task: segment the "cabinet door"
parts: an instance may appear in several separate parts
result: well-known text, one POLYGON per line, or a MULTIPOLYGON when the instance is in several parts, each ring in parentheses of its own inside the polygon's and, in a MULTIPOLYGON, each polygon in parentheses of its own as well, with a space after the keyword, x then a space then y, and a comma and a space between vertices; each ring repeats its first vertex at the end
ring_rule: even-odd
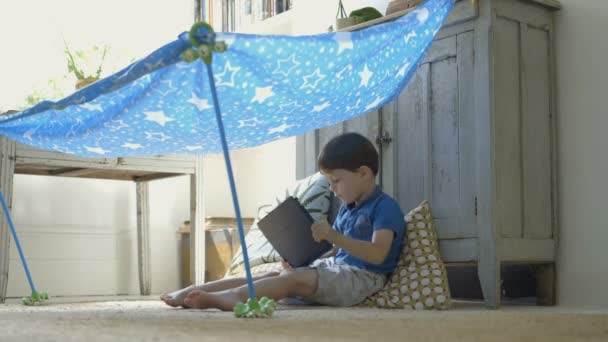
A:
POLYGON ((552 166, 554 156, 552 145, 553 137, 552 98, 551 35, 549 14, 526 7, 526 12, 508 2, 500 2, 493 28, 494 114, 494 154, 496 205, 494 212, 497 230, 502 238, 519 239, 549 239, 553 237, 553 203, 552 182, 555 178, 552 166))
MULTIPOLYGON (((377 132, 381 129, 382 110, 370 112, 364 115, 330 126, 315 130, 298 137, 296 140, 296 166, 297 178, 303 178, 319 170, 316 161, 321 148, 332 138, 344 132, 357 132, 365 136, 373 142, 375 142, 377 137, 377 132)), ((329 221, 333 222, 340 206, 343 203, 336 197, 332 197, 329 221)), ((380 164, 382 169, 382 149, 379 149, 380 164)), ((382 177, 378 175, 377 180, 378 184, 382 185, 382 177)))
POLYGON ((452 239, 476 237, 476 153, 473 73, 474 58, 473 47, 473 31, 468 31, 436 40, 433 44, 407 87, 392 105, 393 145, 393 182, 394 192, 405 213, 425 199, 429 200, 436 220, 439 237, 445 239, 452 239))
POLYGON ((342 122, 307 133, 297 139, 297 153, 298 157, 296 161, 297 177, 302 178, 315 172, 319 169, 316 164, 317 156, 324 145, 332 138, 340 134, 347 132, 356 132, 361 134, 366 137, 371 141, 375 143, 378 133, 380 123, 379 119, 381 118, 379 111, 373 111, 364 115, 342 122))

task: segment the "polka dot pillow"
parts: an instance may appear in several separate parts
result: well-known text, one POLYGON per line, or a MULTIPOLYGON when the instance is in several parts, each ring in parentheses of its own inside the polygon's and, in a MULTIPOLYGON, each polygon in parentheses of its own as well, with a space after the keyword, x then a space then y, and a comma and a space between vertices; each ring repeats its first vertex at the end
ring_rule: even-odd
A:
POLYGON ((366 299, 361 305, 384 308, 412 308, 417 310, 430 309, 449 309, 451 305, 451 299, 445 266, 441 259, 434 222, 428 201, 423 201, 420 205, 408 213, 405 218, 407 229, 404 238, 404 242, 398 265, 382 290, 366 299))

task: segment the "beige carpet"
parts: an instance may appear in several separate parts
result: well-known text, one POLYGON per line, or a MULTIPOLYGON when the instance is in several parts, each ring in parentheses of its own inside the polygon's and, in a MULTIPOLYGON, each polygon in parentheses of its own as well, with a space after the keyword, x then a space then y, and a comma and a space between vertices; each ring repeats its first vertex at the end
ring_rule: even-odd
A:
POLYGON ((443 312, 418 312, 403 310, 389 310, 354 308, 342 309, 319 307, 281 307, 272 319, 247 320, 234 318, 232 314, 215 311, 172 309, 157 301, 139 300, 78 303, 56 303, 39 307, 26 307, 16 303, 0 304, 0 341, 85 341, 180 341, 184 340, 213 341, 451 341, 608 341, 608 315, 600 313, 582 313, 566 312, 557 308, 545 308, 529 306, 506 306, 499 310, 488 310, 479 304, 458 303, 454 310, 443 312))

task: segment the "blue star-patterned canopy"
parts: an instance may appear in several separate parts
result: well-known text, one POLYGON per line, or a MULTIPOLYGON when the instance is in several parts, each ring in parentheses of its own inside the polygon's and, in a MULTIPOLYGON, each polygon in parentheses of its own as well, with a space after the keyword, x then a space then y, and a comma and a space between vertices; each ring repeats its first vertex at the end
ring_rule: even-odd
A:
MULTIPOLYGON (((342 32, 305 36, 259 35, 228 33, 217 33, 216 40, 226 42, 229 48, 223 53, 214 53, 212 67, 229 149, 238 149, 251 147, 337 123, 367 113, 393 100, 406 85, 452 7, 454 0, 428 0, 415 10, 396 20, 353 32, 342 32)), ((84 88, 70 96, 56 102, 46 101, 22 112, 0 118, 0 134, 22 143, 40 148, 83 156, 98 157, 221 152, 221 146, 205 64, 200 60, 190 63, 182 61, 181 53, 192 47, 185 32, 177 39, 117 73, 84 88)))

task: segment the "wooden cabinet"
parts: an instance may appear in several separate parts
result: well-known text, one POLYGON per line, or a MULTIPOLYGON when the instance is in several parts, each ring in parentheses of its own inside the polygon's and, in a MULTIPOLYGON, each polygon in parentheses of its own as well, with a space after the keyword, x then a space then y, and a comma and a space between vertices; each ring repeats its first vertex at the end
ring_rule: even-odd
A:
POLYGON ((560 8, 559 2, 549 0, 479 0, 475 4, 466 0, 457 2, 450 16, 404 91, 389 105, 358 118, 306 134, 297 139, 297 178, 316 171, 315 160, 320 148, 334 135, 348 131, 357 131, 376 142, 381 155, 381 169, 379 180, 385 191, 395 197, 406 213, 426 198, 430 201, 436 221, 442 255, 447 263, 477 263, 485 302, 495 308, 500 302, 500 265, 507 263, 536 264, 540 303, 548 305, 554 302, 553 286, 557 223, 554 51, 553 13, 560 8))

